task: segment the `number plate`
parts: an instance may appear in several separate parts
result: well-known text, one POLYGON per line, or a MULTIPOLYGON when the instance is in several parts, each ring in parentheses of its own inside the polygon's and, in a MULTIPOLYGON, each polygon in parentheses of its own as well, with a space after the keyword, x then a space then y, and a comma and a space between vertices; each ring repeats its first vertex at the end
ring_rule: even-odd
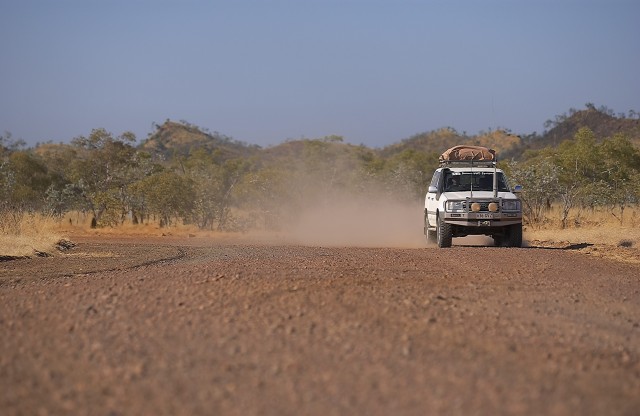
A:
POLYGON ((477 215, 476 213, 476 218, 479 219, 491 219, 493 218, 493 214, 491 213, 478 213, 477 215))
POLYGON ((478 226, 482 226, 489 227, 491 226, 491 221, 487 220, 483 220, 485 221, 478 221, 478 226))

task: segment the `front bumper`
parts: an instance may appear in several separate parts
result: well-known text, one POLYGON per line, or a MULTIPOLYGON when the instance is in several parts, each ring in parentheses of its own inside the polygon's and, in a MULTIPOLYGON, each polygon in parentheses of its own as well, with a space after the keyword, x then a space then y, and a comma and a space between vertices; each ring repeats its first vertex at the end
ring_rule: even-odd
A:
POLYGON ((499 212, 495 213, 481 212, 465 212, 457 213, 445 212, 444 218, 444 222, 449 224, 466 227, 490 228, 497 227, 502 227, 522 223, 522 214, 518 212, 499 212))

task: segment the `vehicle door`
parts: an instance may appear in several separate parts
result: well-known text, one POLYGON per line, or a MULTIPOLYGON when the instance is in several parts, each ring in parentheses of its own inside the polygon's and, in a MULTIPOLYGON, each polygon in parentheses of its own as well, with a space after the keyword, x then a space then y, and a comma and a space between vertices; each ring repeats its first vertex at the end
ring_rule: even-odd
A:
POLYGON ((438 207, 438 200, 440 199, 440 195, 442 191, 442 179, 443 175, 441 170, 436 170, 434 173, 425 198, 425 208, 427 213, 429 224, 432 228, 436 223, 436 214, 438 207))

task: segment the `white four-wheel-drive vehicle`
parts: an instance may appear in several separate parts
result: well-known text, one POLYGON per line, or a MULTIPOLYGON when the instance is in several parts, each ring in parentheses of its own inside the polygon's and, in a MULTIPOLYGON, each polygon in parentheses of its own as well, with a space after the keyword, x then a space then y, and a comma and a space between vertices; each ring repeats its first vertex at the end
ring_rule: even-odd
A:
POLYGON ((520 187, 510 188, 503 170, 497 169, 496 153, 491 149, 475 146, 456 146, 443 153, 440 157, 440 166, 435 172, 425 198, 424 221, 424 232, 428 241, 436 243, 440 247, 451 247, 452 238, 470 235, 486 235, 492 237, 496 246, 520 247, 522 243, 522 209, 521 202, 517 195, 520 191, 520 187))

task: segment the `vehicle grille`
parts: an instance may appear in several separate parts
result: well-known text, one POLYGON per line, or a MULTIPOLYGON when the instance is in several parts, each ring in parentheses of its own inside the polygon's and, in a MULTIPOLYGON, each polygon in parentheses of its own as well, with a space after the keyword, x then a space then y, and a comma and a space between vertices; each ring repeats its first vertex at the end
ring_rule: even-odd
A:
MULTIPOLYGON (((463 201, 464 210, 467 211, 471 212, 471 210, 470 205, 474 203, 479 203, 481 208, 479 212, 489 212, 488 206, 493 201, 465 201, 464 203, 463 201), (469 207, 467 207, 467 203, 469 203, 469 207)), ((496 201, 497 206, 498 204, 498 209, 496 212, 500 212, 500 204, 496 201)))

